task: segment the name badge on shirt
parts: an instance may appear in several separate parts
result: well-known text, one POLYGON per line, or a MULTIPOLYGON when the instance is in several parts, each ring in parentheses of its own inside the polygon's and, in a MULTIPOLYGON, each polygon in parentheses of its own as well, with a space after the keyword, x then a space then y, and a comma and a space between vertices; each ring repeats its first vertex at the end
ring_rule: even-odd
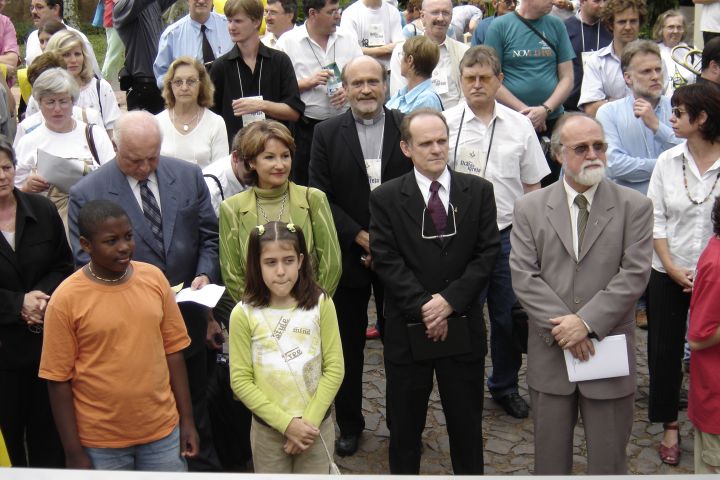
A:
POLYGON ((373 47, 384 46, 385 42, 384 29, 382 24, 371 24, 369 27, 369 33, 367 41, 367 47, 373 47))
POLYGON ((327 96, 332 97, 341 86, 341 73, 339 68, 337 64, 334 62, 323 67, 323 69, 331 71, 332 75, 327 81, 326 85, 327 91, 327 96))
POLYGON ((378 187, 381 183, 381 158, 375 158, 373 159, 365 159, 365 164, 370 187, 371 191, 378 187))
POLYGON ((593 51, 590 51, 586 52, 581 52, 581 56, 582 66, 584 70, 586 64, 588 60, 595 52, 593 51))
POLYGON ((432 73, 432 77, 431 82, 434 89, 436 93, 440 95, 447 94, 449 91, 449 70, 446 68, 436 68, 432 73))
MULTIPOLYGON (((265 115, 263 111, 258 111, 251 113, 242 115, 243 127, 255 122, 266 119, 265 115)), ((253 100, 263 100, 263 96, 254 96, 250 97, 245 97, 246 99, 253 100)))
POLYGON ((455 168, 458 172, 467 173, 482 177, 485 170, 486 155, 481 149, 468 147, 459 147, 455 168))

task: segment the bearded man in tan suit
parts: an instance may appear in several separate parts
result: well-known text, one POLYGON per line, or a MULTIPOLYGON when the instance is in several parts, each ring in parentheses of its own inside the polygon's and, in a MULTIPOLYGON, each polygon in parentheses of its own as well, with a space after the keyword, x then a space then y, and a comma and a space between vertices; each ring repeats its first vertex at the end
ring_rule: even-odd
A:
POLYGON ((634 304, 648 284, 652 253, 652 206, 649 199, 635 191, 615 184, 604 176, 606 145, 601 124, 582 114, 569 114, 558 123, 551 142, 556 160, 564 166, 564 177, 552 185, 518 199, 515 206, 510 259, 513 289, 529 316, 528 366, 527 377, 534 416, 535 446, 535 474, 569 475, 572 470, 573 431, 579 412, 582 416, 588 450, 588 475, 627 474, 626 448, 632 429, 634 396, 636 385, 634 304), (629 375, 590 381, 569 382, 563 351, 568 349, 576 359, 586 360, 595 353, 591 337, 602 341, 607 335, 626 335, 629 375))

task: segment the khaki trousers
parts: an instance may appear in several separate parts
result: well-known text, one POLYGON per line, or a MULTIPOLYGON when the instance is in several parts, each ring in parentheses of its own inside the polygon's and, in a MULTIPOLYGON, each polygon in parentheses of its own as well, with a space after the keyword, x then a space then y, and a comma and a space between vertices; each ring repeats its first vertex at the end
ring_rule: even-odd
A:
POLYGON ((330 461, 328 455, 334 456, 335 430, 331 415, 320 424, 320 435, 308 450, 298 455, 287 455, 282 448, 286 440, 284 435, 272 428, 260 423, 253 417, 250 434, 250 439, 255 473, 289 473, 312 474, 330 474, 330 461), (320 437, 325 441, 325 447, 320 437))

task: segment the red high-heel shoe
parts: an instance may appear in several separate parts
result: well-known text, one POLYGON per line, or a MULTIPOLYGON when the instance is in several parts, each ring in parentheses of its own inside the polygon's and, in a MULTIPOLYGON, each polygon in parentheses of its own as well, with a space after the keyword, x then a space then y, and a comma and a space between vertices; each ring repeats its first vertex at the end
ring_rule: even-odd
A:
POLYGON ((672 425, 665 423, 663 425, 664 430, 674 430, 678 431, 678 442, 674 445, 670 447, 664 446, 661 441, 659 448, 659 455, 662 462, 669 465, 673 466, 677 466, 680 462, 680 457, 681 453, 680 446, 680 442, 679 425, 672 425))

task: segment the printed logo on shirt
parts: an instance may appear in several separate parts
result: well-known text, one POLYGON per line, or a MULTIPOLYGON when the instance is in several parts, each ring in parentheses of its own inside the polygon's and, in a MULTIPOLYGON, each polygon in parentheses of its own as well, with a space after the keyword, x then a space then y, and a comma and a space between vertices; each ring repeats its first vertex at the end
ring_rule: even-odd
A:
POLYGON ((311 331, 310 329, 306 328, 295 327, 294 329, 293 327, 293 333, 301 334, 306 335, 310 335, 311 331))
POLYGON ((512 58, 527 57, 550 57, 554 56, 554 52, 543 39, 538 41, 539 47, 538 49, 518 49, 512 51, 512 58))
POLYGON ((279 321, 277 326, 273 332, 272 335, 276 340, 279 340, 285 331, 290 320, 290 318, 288 317, 281 317, 279 321))
POLYGON ((285 361, 289 361, 298 357, 302 355, 302 350, 298 347, 296 347, 291 350, 285 353, 284 355, 285 361))

